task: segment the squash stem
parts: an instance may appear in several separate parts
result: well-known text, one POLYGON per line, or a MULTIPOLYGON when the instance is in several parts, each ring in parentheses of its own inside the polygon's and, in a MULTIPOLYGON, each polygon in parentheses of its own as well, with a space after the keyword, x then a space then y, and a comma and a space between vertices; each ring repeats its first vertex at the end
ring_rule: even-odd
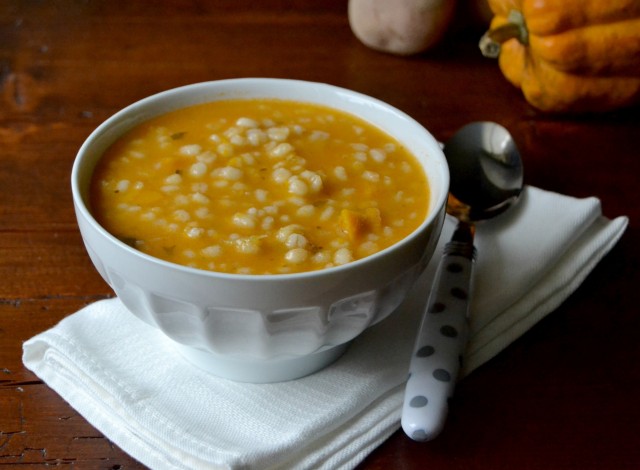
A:
POLYGON ((514 10, 509 13, 507 18, 508 22, 498 27, 489 30, 480 38, 479 46, 482 53, 485 57, 494 58, 498 58, 501 48, 501 44, 510 39, 517 39, 522 45, 528 45, 528 31, 522 13, 514 10))

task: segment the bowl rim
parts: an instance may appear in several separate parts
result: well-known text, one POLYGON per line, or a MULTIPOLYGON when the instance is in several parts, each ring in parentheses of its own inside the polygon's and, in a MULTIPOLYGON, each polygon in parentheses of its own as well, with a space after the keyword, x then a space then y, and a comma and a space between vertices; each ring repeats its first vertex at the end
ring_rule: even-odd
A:
MULTIPOLYGON (((435 223, 440 211, 446 204, 450 179, 448 166, 440 145, 433 135, 420 123, 403 111, 377 98, 349 89, 326 83, 295 79, 249 77, 204 81, 172 88, 153 94, 129 104, 109 117, 96 127, 84 141, 75 156, 71 173, 71 181, 72 197, 78 217, 82 216, 101 235, 133 256, 164 267, 214 279, 262 281, 267 282, 323 277, 358 269, 379 259, 407 244, 417 237, 430 225, 435 223), (354 99, 363 100, 392 114, 421 131, 426 139, 433 141, 438 151, 428 157, 436 159, 441 172, 440 176, 442 187, 447 189, 438 194, 433 206, 419 226, 401 240, 369 256, 341 265, 309 271, 290 273, 254 274, 227 273, 200 269, 164 260, 135 249, 117 238, 104 228, 93 216, 83 196, 80 174, 90 149, 98 138, 137 109, 146 107, 177 94, 187 93, 201 88, 222 87, 230 85, 248 86, 255 85, 284 86, 291 85, 305 86, 322 90, 354 99)), ((186 104, 173 109, 180 109, 191 105, 186 104)), ((154 114, 149 119, 160 114, 154 114)), ((270 98, 266 93, 265 98, 270 98)), ((208 102, 204 100, 199 103, 208 102)))

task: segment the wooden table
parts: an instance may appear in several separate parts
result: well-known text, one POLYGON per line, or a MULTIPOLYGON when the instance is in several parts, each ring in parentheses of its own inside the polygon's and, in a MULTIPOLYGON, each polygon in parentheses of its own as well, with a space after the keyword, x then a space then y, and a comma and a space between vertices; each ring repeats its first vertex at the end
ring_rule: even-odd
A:
POLYGON ((368 50, 350 33, 345 0, 189 1, 55 1, 4 0, 0 5, 0 467, 35 468, 51 465, 103 469, 134 469, 143 467, 100 434, 21 363, 21 343, 88 303, 113 295, 91 264, 81 242, 72 207, 69 176, 75 153, 89 132, 117 110, 152 93, 194 82, 246 76, 282 77, 327 82, 375 96, 411 114, 440 139, 446 139, 460 126, 471 120, 496 120, 512 130, 524 157, 528 184, 578 197, 598 196, 607 216, 629 215, 632 221, 624 237, 581 286, 562 306, 498 356, 459 384, 446 430, 436 441, 419 445, 398 432, 362 462, 361 469, 635 469, 640 468, 640 340, 640 318, 637 313, 640 274, 638 179, 640 116, 637 109, 606 115, 555 118, 535 111, 501 75, 495 62, 481 57, 476 45, 480 30, 460 19, 439 49, 417 57, 401 58, 368 50))

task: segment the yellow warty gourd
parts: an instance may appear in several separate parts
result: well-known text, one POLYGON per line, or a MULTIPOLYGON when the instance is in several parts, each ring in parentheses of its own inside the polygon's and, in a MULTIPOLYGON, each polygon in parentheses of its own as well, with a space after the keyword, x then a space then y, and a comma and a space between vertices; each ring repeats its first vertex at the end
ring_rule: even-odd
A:
POLYGON ((488 0, 494 16, 489 30, 481 40, 480 47, 485 55, 498 58, 501 71, 508 80, 522 91, 527 101, 540 110, 551 112, 601 112, 640 104, 640 0, 488 0))

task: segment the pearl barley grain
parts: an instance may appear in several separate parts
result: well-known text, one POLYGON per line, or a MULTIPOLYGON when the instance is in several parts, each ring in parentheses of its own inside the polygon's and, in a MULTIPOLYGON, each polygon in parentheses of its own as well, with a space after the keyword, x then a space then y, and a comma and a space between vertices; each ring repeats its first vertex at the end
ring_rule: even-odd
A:
POLYGON ((185 145, 181 147, 180 146, 179 152, 181 155, 188 156, 194 156, 198 154, 202 151, 202 147, 200 145, 194 144, 190 144, 192 145, 185 145))
POLYGON ((295 264, 299 264, 307 260, 308 256, 308 251, 302 248, 293 248, 286 252, 285 257, 286 261, 295 264))
POLYGON ((207 165, 203 162, 198 162, 193 164, 190 168, 189 172, 192 176, 196 177, 200 177, 204 176, 207 172, 208 170, 207 165))
POLYGON ((333 257, 333 261, 338 265, 346 264, 350 262, 354 259, 351 251, 347 248, 339 248, 335 253, 333 257))

